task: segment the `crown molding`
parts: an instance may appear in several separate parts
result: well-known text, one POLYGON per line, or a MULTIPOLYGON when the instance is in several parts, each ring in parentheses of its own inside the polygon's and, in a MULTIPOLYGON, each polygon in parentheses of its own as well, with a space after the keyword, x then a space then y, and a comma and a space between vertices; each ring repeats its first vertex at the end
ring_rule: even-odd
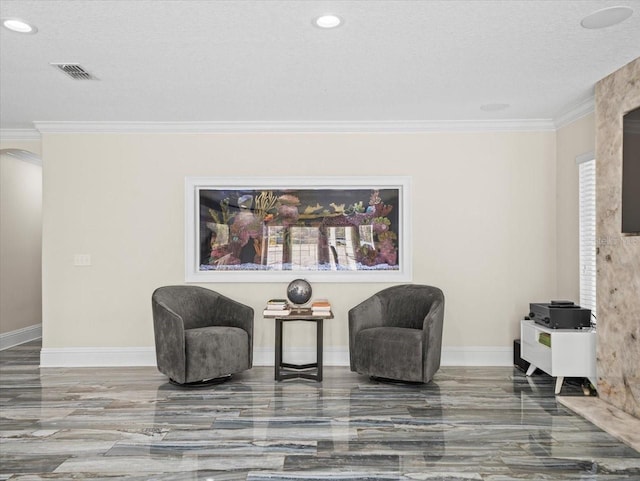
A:
POLYGON ((180 122, 104 122, 98 121, 76 122, 34 122, 35 127, 42 133, 168 133, 318 133, 393 133, 438 132, 537 131, 555 131, 555 123, 550 119, 513 120, 455 120, 433 121, 308 121, 242 121, 180 122))
POLYGON ((572 106, 563 110, 555 117, 553 121, 556 130, 557 130, 581 118, 594 112, 595 110, 595 98, 591 96, 576 104, 572 104, 572 106))
POLYGON ((35 129, 0 129, 0 140, 5 141, 41 140, 41 136, 39 131, 35 129))

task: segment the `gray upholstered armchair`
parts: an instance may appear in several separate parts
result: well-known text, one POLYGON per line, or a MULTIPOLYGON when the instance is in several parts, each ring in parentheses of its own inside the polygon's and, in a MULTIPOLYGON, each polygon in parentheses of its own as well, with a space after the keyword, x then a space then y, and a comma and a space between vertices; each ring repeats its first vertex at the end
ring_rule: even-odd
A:
POLYGON ((254 312, 252 308, 237 302, 211 290, 195 286, 167 286, 156 289, 152 295, 152 304, 157 365, 159 371, 168 376, 171 381, 180 384, 192 384, 224 378, 252 367, 252 356, 254 312))
POLYGON ((349 312, 349 339, 351 371, 374 377, 413 382, 430 382, 440 365, 444 307, 444 295, 440 289, 432 286, 408 284, 395 286, 382 290, 353 308, 349 312))

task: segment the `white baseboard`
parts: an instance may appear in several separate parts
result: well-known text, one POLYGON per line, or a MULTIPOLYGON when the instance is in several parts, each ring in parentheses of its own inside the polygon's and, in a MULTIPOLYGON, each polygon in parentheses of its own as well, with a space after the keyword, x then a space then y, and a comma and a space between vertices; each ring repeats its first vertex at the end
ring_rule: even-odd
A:
POLYGON ((40 367, 111 367, 134 366, 156 366, 155 347, 125 347, 99 348, 75 347, 73 348, 41 348, 40 367))
MULTIPOLYGON (((156 366, 155 349, 150 347, 104 348, 42 348, 41 353, 40 367, 81 367, 156 366)), ((513 366, 512 347, 484 347, 443 347, 441 365, 446 366, 513 366)), ((333 348, 325 347, 323 353, 323 366, 349 366, 349 357, 348 348, 344 347, 333 348)), ((316 354, 315 347, 306 348, 285 348, 283 355, 286 362, 300 364, 314 362, 316 354)), ((254 351, 254 366, 273 366, 275 357, 274 348, 256 347, 254 351)))
MULTIPOLYGON (((442 349, 441 366, 513 366, 513 349, 509 347, 471 347, 445 347, 442 349)), ((325 348, 323 354, 323 365, 328 366, 349 366, 349 357, 348 348, 325 348)), ((314 362, 316 354, 315 348, 296 348, 292 349, 285 349, 283 356, 289 362, 298 364, 314 362)), ((254 353, 254 366, 274 366, 274 348, 255 348, 254 353)))
POLYGON ((443 347, 441 361, 441 366, 513 366, 513 347, 481 346, 467 346, 465 347, 443 347))
MULTIPOLYGON (((316 359, 316 351, 315 347, 309 347, 307 348, 285 348, 283 354, 284 362, 298 364, 313 363, 316 359)), ((338 348, 324 347, 323 352, 323 366, 349 366, 349 357, 348 348, 344 347, 338 348)), ((254 348, 254 366, 274 366, 275 360, 275 349, 271 347, 267 348, 254 348)))
POLYGON ((8 349, 8 348, 42 338, 42 324, 37 324, 5 333, 0 334, 0 350, 8 349))

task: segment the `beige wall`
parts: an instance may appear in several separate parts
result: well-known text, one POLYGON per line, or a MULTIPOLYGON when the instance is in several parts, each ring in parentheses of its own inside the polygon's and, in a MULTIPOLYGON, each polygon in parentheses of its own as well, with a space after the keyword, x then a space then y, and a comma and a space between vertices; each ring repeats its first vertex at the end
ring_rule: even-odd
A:
MULTIPOLYGON (((184 176, 410 175, 413 182, 413 282, 439 285, 447 295, 444 346, 509 346, 519 335, 519 321, 533 299, 546 300, 556 295, 556 243, 555 132, 526 133, 330 134, 44 134, 43 147, 46 153, 44 169, 44 251, 43 274, 44 344, 46 348, 79 347, 151 346, 153 342, 150 295, 157 286, 184 283, 184 176), (74 267, 73 254, 92 254, 92 267, 74 267)), ((337 318, 325 324, 325 347, 347 347, 347 309, 386 285, 315 283, 314 295, 331 298, 337 318)), ((285 284, 210 284, 206 286, 253 306, 256 311, 256 347, 273 347, 273 322, 259 317, 266 298, 283 296, 285 284)), ((314 338, 303 333, 290 340, 291 345, 307 346, 314 338)))
POLYGON ((556 133, 557 181, 557 216, 556 220, 557 242, 556 256, 557 274, 557 298, 566 299, 579 303, 580 296, 579 281, 579 186, 578 166, 575 158, 586 153, 595 151, 595 125, 594 114, 589 114, 559 129, 556 133))
MULTIPOLYGON (((42 170, 41 166, 26 162, 0 152, 0 334, 5 334, 41 324, 41 257, 42 221, 42 170)), ((39 155, 40 147, 38 142, 4 142, 0 144, 1 149, 17 148, 27 150, 39 155)))
POLYGON ((636 417, 640 417, 640 236, 621 236, 621 213, 620 209, 622 176, 622 114, 640 106, 640 57, 599 82, 596 86, 596 192, 597 216, 596 231, 598 248, 596 257, 597 267, 598 343, 597 351, 598 391, 602 399, 636 417))

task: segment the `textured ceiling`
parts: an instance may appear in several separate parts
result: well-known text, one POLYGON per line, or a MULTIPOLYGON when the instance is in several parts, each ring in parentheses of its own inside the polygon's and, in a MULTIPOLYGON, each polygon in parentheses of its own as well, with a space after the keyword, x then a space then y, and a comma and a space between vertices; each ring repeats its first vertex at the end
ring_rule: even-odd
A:
POLYGON ((37 0, 0 0, 0 17, 19 17, 37 26, 38 34, 22 36, 0 27, 0 128, 33 128, 33 121, 220 122, 403 121, 551 119, 592 96, 594 83, 640 55, 640 0, 600 1, 505 0, 501 1, 355 1, 37 0), (628 5, 635 13, 622 24, 598 30, 586 30, 579 21, 594 10, 613 5, 628 5), (73 81, 49 63, 78 62, 100 80, 96 81, 73 81), (334 31, 312 27, 312 18, 329 11, 340 15, 345 23, 334 31), (479 106, 490 103, 510 103, 504 111, 484 112, 479 106))

